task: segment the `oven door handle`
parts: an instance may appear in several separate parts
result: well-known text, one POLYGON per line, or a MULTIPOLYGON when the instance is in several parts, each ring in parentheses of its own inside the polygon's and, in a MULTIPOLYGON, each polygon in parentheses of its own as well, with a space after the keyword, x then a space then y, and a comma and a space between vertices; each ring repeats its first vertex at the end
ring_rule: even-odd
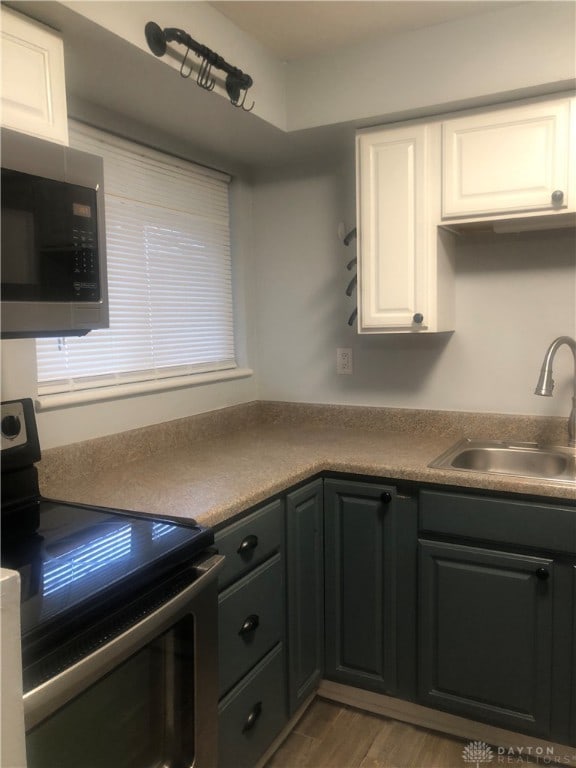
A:
POLYGON ((198 600, 207 587, 213 586, 215 602, 217 598, 216 579, 225 559, 222 555, 212 554, 193 566, 199 577, 191 584, 136 624, 95 651, 52 678, 24 694, 24 710, 26 730, 29 730, 46 718, 165 631, 188 613, 195 613, 195 605, 190 603, 198 600))

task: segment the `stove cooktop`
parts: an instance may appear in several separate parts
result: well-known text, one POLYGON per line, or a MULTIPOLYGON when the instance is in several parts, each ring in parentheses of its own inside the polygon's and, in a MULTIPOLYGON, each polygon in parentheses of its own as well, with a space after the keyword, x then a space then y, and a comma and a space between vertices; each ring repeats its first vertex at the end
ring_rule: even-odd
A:
POLYGON ((109 604, 117 591, 125 596, 128 583, 131 590, 162 577, 165 573, 191 560, 213 543, 214 538, 211 530, 193 523, 189 525, 129 512, 77 505, 40 498, 33 504, 38 506, 39 527, 35 532, 11 537, 3 537, 1 566, 19 571, 21 579, 21 617, 23 642, 41 628, 44 633, 49 625, 76 618, 88 607, 92 610, 101 597, 109 604))
POLYGON ((57 671, 62 650, 66 646, 66 664, 91 649, 95 638, 119 632, 125 624, 137 619, 145 602, 149 610, 195 579, 194 563, 214 542, 213 531, 190 520, 156 517, 142 513, 63 502, 42 497, 38 489, 35 461, 40 458, 32 401, 12 401, 2 404, 2 529, 1 566, 19 571, 21 582, 21 630, 25 689, 29 689, 57 671))

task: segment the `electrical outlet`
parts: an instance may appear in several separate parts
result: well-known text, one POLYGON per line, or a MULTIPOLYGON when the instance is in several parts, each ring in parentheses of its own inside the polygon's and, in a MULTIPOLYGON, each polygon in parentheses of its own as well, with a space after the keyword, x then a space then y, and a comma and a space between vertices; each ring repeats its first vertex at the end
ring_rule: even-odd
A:
POLYGON ((353 363, 352 348, 337 348, 337 353, 336 366, 337 374, 353 374, 353 363))

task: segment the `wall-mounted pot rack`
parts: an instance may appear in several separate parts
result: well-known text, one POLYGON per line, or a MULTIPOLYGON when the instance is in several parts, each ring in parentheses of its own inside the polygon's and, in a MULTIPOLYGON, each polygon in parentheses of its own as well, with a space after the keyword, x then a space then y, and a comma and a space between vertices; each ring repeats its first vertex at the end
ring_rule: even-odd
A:
POLYGON ((188 60, 190 50, 202 59, 196 77, 196 83, 204 89, 210 91, 214 89, 216 82, 211 73, 213 68, 226 72, 225 88, 231 104, 248 112, 253 111, 254 101, 248 109, 245 105, 246 97, 248 90, 253 84, 251 76, 226 62, 223 57, 216 53, 206 46, 199 43, 183 30, 172 28, 162 28, 154 22, 150 21, 145 25, 145 35, 149 48, 156 56, 161 57, 167 52, 167 43, 176 42, 186 47, 186 52, 181 64, 180 75, 186 79, 193 74, 193 66, 188 60))

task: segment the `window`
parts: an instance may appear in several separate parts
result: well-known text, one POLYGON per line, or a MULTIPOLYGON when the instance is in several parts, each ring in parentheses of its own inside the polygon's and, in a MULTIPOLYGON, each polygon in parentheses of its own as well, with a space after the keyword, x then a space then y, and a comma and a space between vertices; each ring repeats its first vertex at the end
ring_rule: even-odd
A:
POLYGON ((79 124, 72 124, 71 146, 104 157, 105 205, 110 315, 110 328, 91 332, 87 336, 37 340, 38 388, 41 395, 107 388, 142 382, 184 383, 182 377, 237 368, 235 360, 228 198, 229 177, 79 124))

